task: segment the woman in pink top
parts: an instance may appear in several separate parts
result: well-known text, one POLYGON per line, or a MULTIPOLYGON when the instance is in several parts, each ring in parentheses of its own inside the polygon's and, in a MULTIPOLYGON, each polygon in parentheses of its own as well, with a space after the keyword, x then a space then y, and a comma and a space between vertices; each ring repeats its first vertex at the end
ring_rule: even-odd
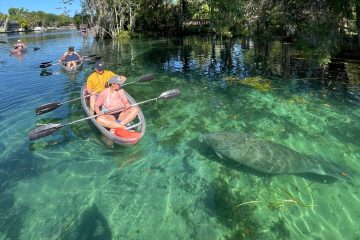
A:
POLYGON ((114 76, 110 78, 108 83, 109 87, 102 91, 97 98, 94 106, 96 114, 99 115, 96 120, 100 124, 105 127, 112 129, 121 128, 125 128, 125 125, 133 120, 137 115, 140 110, 136 107, 132 107, 127 98, 123 89, 121 89, 121 84, 123 84, 126 78, 122 76, 114 76))

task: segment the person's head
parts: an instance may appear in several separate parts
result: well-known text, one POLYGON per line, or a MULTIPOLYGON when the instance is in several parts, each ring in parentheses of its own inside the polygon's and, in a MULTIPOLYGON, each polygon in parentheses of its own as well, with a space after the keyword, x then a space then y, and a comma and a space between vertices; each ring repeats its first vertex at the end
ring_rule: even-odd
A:
POLYGON ((19 39, 18 41, 17 39, 17 43, 21 43, 23 42, 19 39))
POLYGON ((69 53, 73 53, 74 51, 74 47, 69 47, 68 50, 69 53))
POLYGON ((98 73, 103 73, 104 69, 104 63, 100 61, 97 61, 94 66, 95 71, 98 73))
POLYGON ((125 81, 121 80, 120 76, 116 75, 112 77, 111 77, 108 83, 111 88, 112 86, 115 90, 119 90, 121 87, 121 86, 124 82, 125 81))

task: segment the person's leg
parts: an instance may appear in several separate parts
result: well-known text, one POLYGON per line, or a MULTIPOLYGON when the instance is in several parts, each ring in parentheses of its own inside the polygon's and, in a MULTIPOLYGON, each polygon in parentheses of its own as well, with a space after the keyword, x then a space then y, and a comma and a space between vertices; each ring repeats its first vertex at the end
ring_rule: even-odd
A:
POLYGON ((139 112, 139 111, 138 107, 132 107, 120 113, 119 118, 117 119, 121 120, 121 124, 124 125, 128 124, 129 123, 133 120, 135 119, 139 112))
POLYGON ((125 127, 123 123, 118 123, 113 115, 102 115, 98 117, 97 116, 96 120, 99 124, 105 127, 112 129, 120 128, 124 128, 125 127))

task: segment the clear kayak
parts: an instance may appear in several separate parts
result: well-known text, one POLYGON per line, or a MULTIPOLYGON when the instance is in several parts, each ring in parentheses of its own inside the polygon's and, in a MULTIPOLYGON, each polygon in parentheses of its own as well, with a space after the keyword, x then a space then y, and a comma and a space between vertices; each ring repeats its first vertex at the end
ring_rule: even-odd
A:
POLYGON ((62 68, 63 69, 67 72, 76 72, 83 67, 84 62, 84 58, 82 57, 77 61, 77 65, 72 67, 70 67, 66 66, 66 62, 61 62, 60 64, 62 68))
MULTIPOLYGON (((112 142, 122 146, 130 146, 135 144, 144 136, 146 129, 146 125, 145 118, 140 108, 139 107, 139 112, 136 118, 130 123, 126 126, 129 131, 137 132, 136 137, 123 137, 119 136, 114 133, 110 132, 109 130, 98 123, 94 117, 89 119, 102 134, 103 135, 112 142)), ((89 104, 89 98, 86 94, 86 84, 84 84, 81 89, 81 103, 84 111, 87 117, 92 116, 92 114, 89 109, 90 109, 89 104)), ((132 105, 137 103, 133 97, 124 90, 129 101, 132 105)))
POLYGON ((28 50, 28 48, 26 47, 22 48, 18 48, 10 49, 10 54, 19 55, 26 53, 28 50))

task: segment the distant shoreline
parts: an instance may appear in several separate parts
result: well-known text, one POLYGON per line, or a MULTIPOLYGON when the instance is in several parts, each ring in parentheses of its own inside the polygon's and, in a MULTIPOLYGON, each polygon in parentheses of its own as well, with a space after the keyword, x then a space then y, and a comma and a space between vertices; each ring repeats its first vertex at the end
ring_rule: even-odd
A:
POLYGON ((0 34, 5 33, 10 33, 25 32, 32 32, 35 30, 19 30, 15 31, 0 31, 0 34))
POLYGON ((79 30, 76 28, 72 28, 62 27, 64 28, 48 29, 45 31, 31 30, 23 30, 7 31, 0 31, 0 34, 12 33, 27 32, 37 32, 41 33, 39 32, 55 31, 71 30, 79 30))

